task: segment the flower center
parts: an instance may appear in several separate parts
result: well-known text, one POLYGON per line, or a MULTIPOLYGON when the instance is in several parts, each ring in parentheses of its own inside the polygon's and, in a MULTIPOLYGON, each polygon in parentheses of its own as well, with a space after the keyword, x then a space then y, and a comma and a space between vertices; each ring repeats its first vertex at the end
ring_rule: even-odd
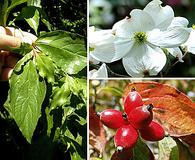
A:
POLYGON ((95 50, 95 48, 89 47, 89 51, 91 52, 95 50))
POLYGON ((195 29, 195 24, 194 25, 193 23, 192 28, 195 29))
POLYGON ((147 38, 146 32, 135 32, 134 34, 134 38, 136 42, 141 43, 142 43, 146 42, 147 38))

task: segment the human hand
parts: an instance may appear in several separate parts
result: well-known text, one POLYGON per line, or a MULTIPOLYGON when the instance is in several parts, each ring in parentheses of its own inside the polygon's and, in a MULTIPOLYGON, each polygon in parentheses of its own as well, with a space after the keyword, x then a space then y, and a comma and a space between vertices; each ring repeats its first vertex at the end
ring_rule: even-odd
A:
POLYGON ((0 26, 0 80, 3 81, 7 81, 11 74, 15 65, 20 58, 19 56, 15 54, 10 52, 10 48, 15 48, 20 47, 21 43, 24 42, 29 44, 32 45, 32 43, 36 41, 37 37, 30 33, 19 30, 12 27, 4 27, 0 26))

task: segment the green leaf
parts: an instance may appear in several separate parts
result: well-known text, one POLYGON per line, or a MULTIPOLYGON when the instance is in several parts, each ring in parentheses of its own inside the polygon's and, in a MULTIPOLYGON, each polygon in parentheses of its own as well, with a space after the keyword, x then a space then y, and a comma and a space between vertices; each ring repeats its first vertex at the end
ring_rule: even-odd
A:
POLYGON ((43 53, 38 53, 35 60, 36 62, 37 67, 39 71, 40 76, 43 78, 47 78, 48 82, 51 83, 49 82, 53 83, 55 81, 54 76, 55 67, 54 64, 50 58, 43 53))
POLYGON ((134 152, 133 160, 147 160, 145 159, 149 160, 152 160, 152 153, 148 147, 143 141, 139 139, 136 145, 133 150, 134 152))
POLYGON ((53 30, 51 28, 52 26, 49 22, 49 20, 46 13, 40 8, 42 8, 41 4, 41 0, 28 0, 27 2, 27 6, 33 6, 37 7, 37 8, 39 11, 41 20, 46 26, 49 31, 53 30))
POLYGON ((159 156, 158 160, 179 160, 179 152, 176 142, 170 137, 165 137, 164 139, 158 142, 159 152, 159 156))
POLYGON ((10 11, 17 6, 23 3, 27 2, 27 0, 12 0, 11 4, 8 8, 8 13, 10 11))
POLYGON ((106 91, 111 93, 115 96, 117 97, 121 97, 123 94, 123 90, 115 87, 106 87, 108 86, 104 87, 97 91, 97 93, 99 93, 103 91, 106 91))
POLYGON ((53 123, 53 117, 54 116, 50 115, 50 111, 48 107, 45 109, 45 110, 47 121, 47 135, 50 136, 51 132, 52 129, 54 124, 53 123))
POLYGON ((6 16, 8 19, 9 14, 11 11, 13 9, 17 6, 23 3, 27 2, 27 0, 12 0, 11 5, 8 7, 6 16))
POLYGON ((87 97, 87 80, 82 78, 74 78, 70 76, 67 75, 66 77, 66 81, 68 84, 70 88, 70 89, 73 93, 75 95, 79 97, 79 95, 86 104, 87 102, 86 103, 87 97))
POLYGON ((32 59, 32 52, 31 52, 27 54, 26 54, 22 59, 18 61, 14 68, 14 71, 17 72, 22 72, 22 70, 26 63, 31 59, 32 59))
POLYGON ((71 92, 69 87, 68 84, 64 83, 60 88, 56 88, 54 91, 53 98, 51 102, 51 110, 55 109, 57 107, 63 106, 69 104, 70 104, 71 92))
POLYGON ((0 25, 5 26, 6 25, 6 21, 7 19, 6 18, 8 17, 6 17, 8 5, 8 0, 2 0, 0 3, 0 14, 1 12, 0 17, 0 25))
POLYGON ((21 43, 20 47, 14 48, 8 48, 8 50, 14 53, 17 53, 23 56, 24 56, 28 53, 32 51, 31 50, 34 48, 29 44, 24 42, 22 43, 21 43))
POLYGON ((64 139, 67 144, 68 142, 70 146, 69 149, 71 157, 71 160, 82 160, 84 156, 83 150, 81 145, 82 139, 82 138, 79 134, 76 139, 73 137, 71 132, 67 129, 65 135, 66 136, 63 136, 64 139))
POLYGON ((17 20, 25 19, 26 21, 33 30, 34 28, 34 30, 37 35, 37 31, 39 26, 40 14, 38 8, 33 6, 26 6, 28 7, 24 7, 19 15, 16 19, 17 20))
POLYGON ((85 42, 84 38, 77 34, 72 33, 64 31, 52 31, 54 32, 47 33, 38 38, 36 42, 37 47, 43 52, 51 57, 51 58, 56 64, 59 67, 64 71, 70 74, 76 74, 80 71, 87 65, 86 58, 86 51, 85 42))
POLYGON ((24 67, 18 66, 16 66, 16 69, 12 74, 10 81, 9 99, 5 106, 9 113, 13 118, 24 136, 27 140, 30 143, 39 118, 41 115, 41 109, 42 103, 45 97, 46 91, 46 89, 45 82, 39 78, 39 75, 37 74, 36 67, 32 60, 28 60, 26 63, 24 57, 19 64, 26 64, 22 66, 24 67), (21 70, 19 72, 15 71, 17 70, 21 70))
POLYGON ((44 25, 45 23, 45 25, 50 32, 52 30, 52 26, 49 21, 49 19, 46 13, 41 9, 39 11, 41 16, 41 20, 44 25))
POLYGON ((6 0, 3 0, 5 1, 1 2, 0 7, 0 12, 1 10, 0 15, 0 25, 6 26, 6 22, 10 12, 11 12, 11 10, 15 8, 17 6, 23 3, 27 2, 27 0, 12 0, 11 4, 8 6, 8 2, 10 1, 6 0))
POLYGON ((41 9, 41 0, 27 0, 27 5, 30 6, 40 7, 41 9))

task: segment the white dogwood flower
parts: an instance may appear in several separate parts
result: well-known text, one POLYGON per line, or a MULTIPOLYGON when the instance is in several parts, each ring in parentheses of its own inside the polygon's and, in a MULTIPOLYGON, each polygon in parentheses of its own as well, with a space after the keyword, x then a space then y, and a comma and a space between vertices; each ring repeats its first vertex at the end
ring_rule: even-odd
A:
POLYGON ((187 48, 187 51, 193 54, 195 54, 195 26, 193 26, 191 30, 190 35, 188 39, 182 46, 187 48))
POLYGON ((98 70, 94 70, 96 69, 89 71, 89 77, 90 79, 99 78, 107 78, 108 76, 107 67, 106 69, 106 65, 107 64, 103 63, 98 70))
MULTIPOLYGON (((93 48, 91 53, 92 57, 102 62, 110 63, 121 59, 124 67, 126 71, 130 76, 135 77, 142 77, 148 75, 157 75, 162 69, 166 63, 166 56, 161 48, 175 48, 179 46, 187 40, 189 36, 189 30, 185 26, 188 21, 184 18, 180 17, 174 18, 174 13, 171 7, 167 6, 163 7, 161 5, 162 2, 158 0, 153 0, 143 10, 135 9, 131 11, 130 16, 116 23, 111 30, 97 31, 96 33, 100 36, 105 35, 105 37, 97 38, 93 37, 96 41, 92 47, 93 48)), ((95 37, 95 33, 93 34, 95 37)))

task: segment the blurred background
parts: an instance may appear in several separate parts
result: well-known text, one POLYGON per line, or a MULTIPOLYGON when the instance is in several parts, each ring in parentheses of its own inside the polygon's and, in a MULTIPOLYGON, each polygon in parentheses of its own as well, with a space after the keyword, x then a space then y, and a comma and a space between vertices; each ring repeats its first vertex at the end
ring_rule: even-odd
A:
MULTIPOLYGON (((89 25, 92 26, 96 26, 97 28, 104 29, 111 29, 114 23, 128 16, 131 10, 136 8, 138 9, 142 9, 152 0, 89 0, 89 25)), ((189 26, 187 27, 191 27, 194 23, 195 25, 195 0, 160 0, 163 2, 162 6, 169 5, 172 7, 175 13, 175 16, 181 16, 187 18, 189 21, 189 26)), ((178 63, 171 68, 166 75, 164 73, 164 77, 190 77, 195 76, 195 55, 191 54, 187 54, 184 59, 184 63, 178 63)), ((119 70, 121 71, 113 70, 115 73, 119 72, 123 74, 123 75, 127 75, 126 74, 123 68, 119 70)), ((109 65, 110 68, 114 68, 112 66, 120 65, 120 62, 117 62, 109 65)))

